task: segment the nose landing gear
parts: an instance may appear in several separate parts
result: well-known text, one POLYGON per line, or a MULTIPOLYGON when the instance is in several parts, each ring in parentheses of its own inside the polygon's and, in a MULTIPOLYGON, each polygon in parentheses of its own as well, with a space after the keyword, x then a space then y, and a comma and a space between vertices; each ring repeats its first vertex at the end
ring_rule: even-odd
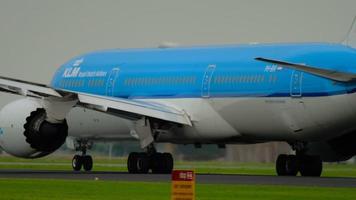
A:
POLYGON ((93 160, 91 156, 89 155, 75 155, 72 160, 72 167, 74 171, 79 171, 83 168, 86 171, 91 171, 93 166, 93 160))
POLYGON ((72 160, 72 167, 74 171, 79 171, 83 168, 86 171, 91 171, 93 167, 93 160, 91 156, 90 155, 86 155, 86 151, 92 147, 92 143, 91 143, 86 140, 80 140, 82 141, 77 141, 76 151, 80 151, 83 153, 80 155, 75 155, 72 160))

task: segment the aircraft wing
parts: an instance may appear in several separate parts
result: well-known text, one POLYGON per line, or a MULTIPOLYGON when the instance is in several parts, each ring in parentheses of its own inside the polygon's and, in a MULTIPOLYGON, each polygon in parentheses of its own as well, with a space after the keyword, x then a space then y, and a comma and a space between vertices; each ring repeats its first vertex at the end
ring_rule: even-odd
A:
POLYGON ((55 97, 61 98, 63 97, 60 93, 48 86, 43 84, 35 83, 16 79, 5 77, 0 76, 0 91, 25 96, 27 96, 39 98, 50 97, 50 96, 55 97))
POLYGON ((80 93, 75 91, 71 91, 55 89, 49 86, 42 84, 4 77, 0 77, 0 92, 5 92, 25 96, 39 98, 51 98, 67 100, 78 100, 77 106, 79 106, 99 111, 129 119, 136 120, 146 116, 172 122, 192 126, 190 119, 186 112, 160 103, 151 103, 138 100, 111 97, 96 95, 85 93, 80 93))
POLYGON ((192 126, 192 124, 189 117, 185 111, 176 109, 163 104, 151 103, 138 100, 120 98, 116 98, 104 96, 95 95, 84 93, 78 93, 78 98, 80 105, 89 108, 100 111, 106 112, 110 114, 117 115, 121 117, 134 119, 137 118, 142 118, 139 116, 144 116, 151 117, 163 120, 187 125, 192 126))
POLYGON ((322 77, 336 81, 341 82, 356 82, 356 74, 343 72, 338 71, 334 70, 323 69, 319 67, 310 66, 306 65, 288 62, 277 60, 270 59, 259 57, 255 58, 255 60, 256 60, 269 63, 278 65, 293 69, 298 70, 322 77))

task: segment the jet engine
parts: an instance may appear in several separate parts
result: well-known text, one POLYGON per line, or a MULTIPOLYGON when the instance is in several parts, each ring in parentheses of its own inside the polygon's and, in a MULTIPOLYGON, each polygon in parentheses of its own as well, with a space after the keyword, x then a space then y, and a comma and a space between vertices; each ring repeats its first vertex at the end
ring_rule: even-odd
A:
POLYGON ((57 121, 56 123, 47 121, 47 113, 40 101, 33 99, 26 98, 15 101, 8 104, 0 110, 0 145, 3 150, 12 155, 25 158, 33 158, 42 157, 51 153, 58 149, 65 141, 68 134, 68 127, 65 119, 57 121))
POLYGON ((344 161, 349 159, 355 155, 356 155, 356 145, 355 147, 356 139, 356 132, 353 132, 349 133, 327 141, 316 142, 308 144, 307 152, 305 153, 312 155, 319 155, 323 161, 328 162, 335 162, 344 161))

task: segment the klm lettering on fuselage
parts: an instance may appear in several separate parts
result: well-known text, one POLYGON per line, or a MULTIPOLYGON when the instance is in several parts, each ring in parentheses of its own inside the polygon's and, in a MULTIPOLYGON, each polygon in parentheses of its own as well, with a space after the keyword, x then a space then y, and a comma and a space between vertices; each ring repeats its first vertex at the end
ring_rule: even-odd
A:
POLYGON ((283 69, 283 67, 273 64, 274 65, 267 65, 264 70, 264 72, 274 72, 279 71, 283 69))
POLYGON ((63 72, 63 77, 68 78, 74 77, 78 77, 78 75, 80 71, 80 67, 76 67, 72 68, 69 68, 65 69, 64 74, 63 72))
POLYGON ((67 78, 78 77, 80 71, 80 67, 79 67, 84 61, 84 60, 82 57, 81 59, 75 60, 72 66, 74 67, 70 68, 66 68, 63 74, 63 77, 67 78))

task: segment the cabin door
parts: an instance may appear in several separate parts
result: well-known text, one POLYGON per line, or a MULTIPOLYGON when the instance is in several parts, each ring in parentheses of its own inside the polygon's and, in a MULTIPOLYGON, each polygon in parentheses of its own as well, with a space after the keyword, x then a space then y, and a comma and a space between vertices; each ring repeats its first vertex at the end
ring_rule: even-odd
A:
POLYGON ((294 70, 291 77, 290 92, 290 96, 293 97, 297 98, 302 96, 302 84, 303 72, 296 70, 294 70))
POLYGON ((111 71, 107 81, 106 90, 106 95, 109 96, 114 96, 115 84, 117 80, 120 69, 118 68, 113 68, 112 71, 111 71))
POLYGON ((201 96, 204 98, 209 98, 210 96, 210 88, 212 76, 216 67, 216 65, 208 65, 208 66, 205 71, 202 82, 202 92, 201 96))

